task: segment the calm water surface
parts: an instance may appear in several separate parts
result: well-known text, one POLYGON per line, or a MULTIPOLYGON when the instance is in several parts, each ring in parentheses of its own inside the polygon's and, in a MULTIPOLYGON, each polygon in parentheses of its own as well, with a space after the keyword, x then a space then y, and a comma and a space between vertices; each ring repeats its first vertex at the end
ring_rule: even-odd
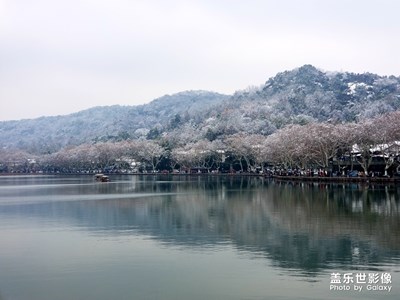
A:
POLYGON ((41 299, 247 299, 400 299, 400 187, 283 183, 256 178, 222 177, 195 177, 131 176, 111 177, 112 183, 95 183, 90 176, 75 177, 47 176, 2 176, 0 180, 0 299, 41 299), (362 291, 330 291, 331 273, 391 274, 392 291, 367 291, 364 283, 362 291))

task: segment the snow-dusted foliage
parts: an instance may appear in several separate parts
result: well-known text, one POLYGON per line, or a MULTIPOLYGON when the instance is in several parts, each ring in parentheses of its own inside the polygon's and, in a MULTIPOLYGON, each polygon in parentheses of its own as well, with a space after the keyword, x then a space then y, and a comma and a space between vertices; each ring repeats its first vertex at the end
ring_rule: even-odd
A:
POLYGON ((304 125, 294 124, 288 125, 269 135, 237 133, 229 135, 222 139, 211 140, 195 135, 198 141, 186 134, 180 135, 176 133, 173 139, 169 136, 162 137, 156 140, 149 140, 143 139, 114 142, 99 142, 82 144, 78 146, 66 147, 57 152, 44 155, 32 155, 26 152, 3 149, 0 152, 0 169, 4 172, 11 172, 20 171, 25 172, 41 170, 49 172, 93 172, 94 170, 109 171, 125 169, 130 170, 137 169, 138 165, 142 166, 142 170, 179 169, 186 172, 194 168, 210 171, 219 169, 223 163, 238 166, 237 171, 248 172, 259 170, 263 172, 265 165, 272 165, 288 169, 303 169, 317 168, 325 170, 329 169, 332 161, 336 161, 340 169, 344 157, 360 165, 366 174, 369 171, 373 157, 379 157, 384 163, 386 172, 394 164, 399 165, 400 143, 400 110, 382 116, 355 123, 335 124, 326 122, 318 123, 309 123, 304 125), (137 164, 133 167, 132 162, 137 164))
POLYGON ((29 160, 26 170, 32 166, 33 160, 41 165, 65 170, 117 168, 138 162, 152 170, 175 167, 187 168, 196 167, 211 169, 225 161, 243 172, 262 169, 266 163, 278 164, 282 166, 304 168, 308 165, 326 169, 331 161, 344 155, 351 156, 367 171, 370 167, 372 159, 371 149, 376 148, 389 169, 394 163, 392 152, 399 140, 400 78, 392 76, 384 77, 373 74, 335 73, 324 72, 308 65, 293 70, 280 73, 261 86, 248 88, 237 92, 230 96, 204 91, 189 91, 161 97, 146 105, 97 107, 66 116, 46 117, 30 120, 0 122, 0 170, 10 169, 13 161, 18 166, 29 160))
POLYGON ((289 124, 303 124, 328 121, 338 123, 360 121, 400 109, 400 78, 392 76, 388 77, 379 76, 374 74, 334 73, 322 72, 309 64, 294 70, 279 73, 261 86, 253 87, 238 91, 231 96, 204 91, 188 91, 161 97, 146 105, 97 107, 66 116, 46 117, 30 120, 0 122, 0 147, 16 148, 37 154, 52 153, 66 147, 91 142, 110 141, 115 142, 124 140, 170 138, 172 143, 180 135, 189 134, 192 138, 186 139, 185 143, 203 138, 210 140, 221 139, 239 133, 268 135, 289 124))

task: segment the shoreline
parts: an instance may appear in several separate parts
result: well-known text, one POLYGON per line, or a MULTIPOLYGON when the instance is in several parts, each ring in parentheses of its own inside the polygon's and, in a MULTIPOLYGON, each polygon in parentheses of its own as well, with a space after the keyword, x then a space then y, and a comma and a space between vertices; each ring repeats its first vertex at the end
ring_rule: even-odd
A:
POLYGON ((332 182, 336 183, 337 182, 342 183, 340 182, 349 183, 388 183, 392 184, 395 183, 400 184, 400 177, 391 178, 383 177, 321 177, 315 176, 317 177, 301 176, 271 176, 271 178, 284 181, 288 181, 319 182, 328 182, 326 183, 332 182))
MULTIPOLYGON (((119 173, 105 173, 103 174, 111 177, 116 176, 141 176, 139 175, 148 176, 201 176, 234 177, 260 177, 268 179, 273 179, 279 181, 313 182, 336 183, 365 183, 396 184, 400 184, 400 177, 389 178, 387 177, 329 177, 307 176, 288 176, 270 175, 251 173, 119 173)), ((50 173, 0 173, 0 177, 13 176, 93 176, 96 174, 70 173, 56 173, 58 174, 50 173)))

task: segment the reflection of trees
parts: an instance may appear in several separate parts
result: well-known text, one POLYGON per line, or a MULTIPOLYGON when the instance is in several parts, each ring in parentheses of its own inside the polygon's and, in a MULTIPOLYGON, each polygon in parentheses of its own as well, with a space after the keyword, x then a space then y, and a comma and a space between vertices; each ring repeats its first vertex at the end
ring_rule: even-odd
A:
POLYGON ((299 268, 309 273, 334 264, 344 266, 378 264, 400 257, 400 189, 392 187, 305 183, 275 183, 256 178, 225 177, 216 179, 211 177, 182 177, 164 178, 148 176, 129 182, 100 185, 81 186, 79 190, 79 194, 103 194, 110 195, 110 199, 98 201, 74 201, 0 207, 0 214, 17 213, 73 222, 75 226, 93 231, 97 234, 130 234, 134 232, 149 235, 162 242, 190 247, 212 245, 219 243, 232 243, 240 250, 270 258, 277 265, 288 268, 299 268), (122 194, 132 195, 132 197, 118 198, 122 194))
POLYGON ((278 220, 281 226, 289 226, 299 232, 305 232, 309 235, 322 236, 335 236, 344 234, 367 239, 392 248, 400 248, 400 237, 394 234, 400 225, 400 204, 399 191, 388 187, 370 186, 351 186, 338 184, 331 186, 320 184, 301 184, 294 186, 289 184, 280 189, 269 189, 268 193, 273 202, 264 202, 265 205, 271 206, 280 212, 278 220))
POLYGON ((293 268, 299 268, 311 271, 325 266, 329 263, 342 264, 346 265, 355 264, 365 265, 382 262, 394 255, 398 256, 400 252, 400 242, 398 232, 400 226, 399 199, 399 191, 375 187, 361 189, 357 187, 345 186, 332 186, 300 183, 295 185, 289 184, 272 184, 262 192, 263 201, 258 201, 257 208, 252 216, 252 224, 265 222, 265 230, 255 225, 255 229, 239 231, 232 239, 245 249, 266 253, 273 261, 282 266, 293 268))

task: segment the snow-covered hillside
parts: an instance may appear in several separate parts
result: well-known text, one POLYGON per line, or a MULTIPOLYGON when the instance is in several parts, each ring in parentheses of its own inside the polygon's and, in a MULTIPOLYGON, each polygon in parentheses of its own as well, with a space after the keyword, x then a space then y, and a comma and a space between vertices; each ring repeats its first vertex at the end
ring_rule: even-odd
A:
POLYGON ((340 123, 358 121, 400 109, 400 78, 393 76, 387 77, 369 73, 359 74, 344 72, 324 72, 310 65, 306 65, 296 69, 279 73, 261 86, 238 91, 231 96, 205 91, 188 91, 161 97, 148 104, 139 106, 119 106, 97 107, 65 116, 42 117, 37 119, 0 122, 0 148, 18 148, 34 153, 52 153, 67 146, 100 141, 113 141, 143 139, 157 139, 167 136, 169 141, 191 142, 202 139, 212 141, 225 138, 233 134, 242 133, 268 135, 288 124, 305 124, 311 122, 325 122, 340 123))

